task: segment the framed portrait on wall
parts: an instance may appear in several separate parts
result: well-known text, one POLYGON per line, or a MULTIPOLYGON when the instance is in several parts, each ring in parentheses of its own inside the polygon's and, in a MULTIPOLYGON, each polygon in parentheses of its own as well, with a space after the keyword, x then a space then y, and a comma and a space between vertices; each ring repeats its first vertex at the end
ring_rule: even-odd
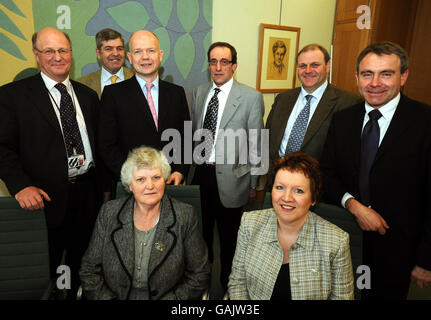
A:
POLYGON ((296 56, 298 51, 300 31, 300 28, 286 26, 266 24, 261 24, 260 29, 259 59, 257 77, 257 90, 264 93, 277 92, 281 92, 295 87, 296 75, 296 56))

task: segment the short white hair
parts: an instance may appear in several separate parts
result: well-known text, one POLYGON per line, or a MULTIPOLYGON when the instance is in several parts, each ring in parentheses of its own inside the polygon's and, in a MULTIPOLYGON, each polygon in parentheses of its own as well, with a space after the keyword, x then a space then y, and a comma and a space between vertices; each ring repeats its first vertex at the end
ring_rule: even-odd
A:
POLYGON ((167 180, 171 172, 171 168, 165 155, 160 151, 150 147, 143 146, 136 148, 129 152, 128 156, 121 169, 121 182, 127 192, 130 192, 129 188, 132 178, 133 173, 138 170, 145 168, 152 169, 161 169, 164 179, 167 180))

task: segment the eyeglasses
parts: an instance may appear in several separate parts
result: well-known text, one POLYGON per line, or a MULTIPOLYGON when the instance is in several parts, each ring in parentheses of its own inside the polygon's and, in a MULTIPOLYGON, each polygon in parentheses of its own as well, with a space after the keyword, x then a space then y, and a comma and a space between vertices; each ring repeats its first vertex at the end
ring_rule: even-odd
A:
POLYGON ((57 50, 49 48, 44 50, 34 49, 37 51, 49 57, 50 57, 54 56, 57 51, 61 56, 65 56, 69 54, 72 50, 72 49, 61 48, 57 50))
POLYGON ((208 61, 211 66, 215 66, 219 63, 217 62, 220 62, 221 66, 227 66, 233 62, 234 61, 230 61, 226 59, 216 60, 218 59, 212 59, 208 61))

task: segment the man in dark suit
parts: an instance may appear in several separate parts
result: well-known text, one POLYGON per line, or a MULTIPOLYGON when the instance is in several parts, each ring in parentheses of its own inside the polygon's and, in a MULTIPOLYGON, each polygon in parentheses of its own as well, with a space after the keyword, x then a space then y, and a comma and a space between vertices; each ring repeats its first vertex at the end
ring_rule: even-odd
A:
POLYGON ((370 44, 358 57, 356 78, 359 90, 365 101, 334 115, 328 135, 321 164, 326 173, 325 199, 337 205, 342 205, 352 213, 364 232, 363 264, 370 267, 371 275, 371 289, 364 289, 361 296, 365 299, 406 299, 411 278, 421 287, 431 285, 431 208, 429 201, 431 190, 431 107, 408 98, 400 93, 400 89, 406 82, 408 75, 408 58, 406 52, 396 44, 389 42, 370 44))
POLYGON ((99 31, 95 36, 96 42, 96 52, 101 68, 96 71, 81 77, 76 80, 95 90, 100 98, 105 86, 123 81, 130 78, 134 75, 134 71, 124 66, 125 58, 125 50, 123 36, 118 32, 110 28, 106 28, 99 31))
MULTIPOLYGON (((213 81, 202 84, 193 90, 192 115, 193 131, 204 129, 209 130, 212 135, 211 143, 206 145, 204 160, 197 163, 190 170, 189 181, 200 185, 203 229, 204 235, 209 251, 209 260, 213 262, 213 233, 215 222, 219 231, 220 247, 221 272, 220 276, 222 285, 226 291, 236 245, 236 241, 243 207, 248 202, 249 198, 255 199, 259 175, 267 172, 259 173, 257 158, 260 154, 260 140, 263 123, 264 106, 262 94, 251 88, 234 80, 233 75, 237 67, 237 52, 233 46, 225 42, 216 42, 211 45, 207 53, 211 77, 213 81), (255 130, 256 135, 252 138, 250 129, 255 130), (244 133, 242 140, 235 134, 244 133), (230 145, 228 140, 234 141, 230 145)), ((200 153, 195 147, 195 156, 200 153)))
POLYGON ((331 120, 334 113, 360 101, 356 96, 349 92, 337 88, 326 82, 330 69, 330 57, 326 49, 317 44, 310 44, 303 48, 296 57, 298 77, 303 86, 286 91, 277 95, 266 123, 266 127, 269 131, 270 139, 269 150, 271 164, 276 159, 294 151, 301 150, 320 160, 323 147, 331 120), (308 108, 304 125, 301 130, 294 130, 296 120, 304 114, 300 112, 308 108), (307 95, 311 95, 310 105, 307 107, 307 95), (294 135, 297 139, 293 139, 294 135))
POLYGON ((97 122, 98 100, 97 93, 85 86, 69 79, 69 73, 72 63, 72 50, 69 38, 65 33, 53 28, 45 28, 33 35, 33 52, 40 67, 41 73, 19 81, 7 84, 0 88, 0 176, 4 181, 9 191, 24 209, 33 210, 44 208, 47 222, 51 277, 55 279, 57 268, 61 263, 63 251, 66 250, 66 264, 71 268, 72 292, 76 291, 79 281, 78 274, 81 258, 87 247, 100 203, 101 197, 97 191, 95 167, 98 163, 95 152, 95 130, 97 122))
MULTIPOLYGON (((175 129, 183 138, 184 130, 184 122, 190 119, 185 93, 183 88, 174 84, 159 79, 158 70, 163 57, 163 51, 160 47, 158 38, 152 32, 141 30, 133 34, 129 41, 128 59, 135 70, 136 76, 115 85, 106 87, 103 92, 101 102, 101 109, 99 125, 99 145, 102 156, 106 164, 118 181, 122 164, 126 159, 129 151, 138 146, 145 145, 161 150, 170 142, 162 140, 162 133, 167 129, 175 129)), ((171 164, 173 173, 166 182, 179 185, 188 172, 188 166, 183 163, 184 154, 182 146, 173 146, 173 152, 167 157, 175 160, 171 164)))

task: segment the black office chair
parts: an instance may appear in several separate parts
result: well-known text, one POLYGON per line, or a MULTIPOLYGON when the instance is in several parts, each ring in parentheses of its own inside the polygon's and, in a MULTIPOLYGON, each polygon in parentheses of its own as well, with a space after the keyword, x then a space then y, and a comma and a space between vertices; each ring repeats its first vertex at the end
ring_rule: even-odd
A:
POLYGON ((10 197, 0 197, 0 300, 23 300, 48 299, 53 286, 52 280, 50 282, 48 244, 45 218, 43 210, 34 211, 30 211, 22 209, 14 198, 10 197))
MULTIPOLYGON (((340 207, 320 202, 313 206, 309 209, 323 218, 336 225, 349 234, 350 238, 350 247, 353 269, 355 280, 355 299, 360 299, 360 291, 356 285, 356 280, 359 275, 356 274, 356 270, 362 263, 362 241, 363 233, 352 214, 347 210, 341 207, 340 207)), ((264 202, 263 209, 270 208, 272 207, 271 192, 266 192, 264 202)))

